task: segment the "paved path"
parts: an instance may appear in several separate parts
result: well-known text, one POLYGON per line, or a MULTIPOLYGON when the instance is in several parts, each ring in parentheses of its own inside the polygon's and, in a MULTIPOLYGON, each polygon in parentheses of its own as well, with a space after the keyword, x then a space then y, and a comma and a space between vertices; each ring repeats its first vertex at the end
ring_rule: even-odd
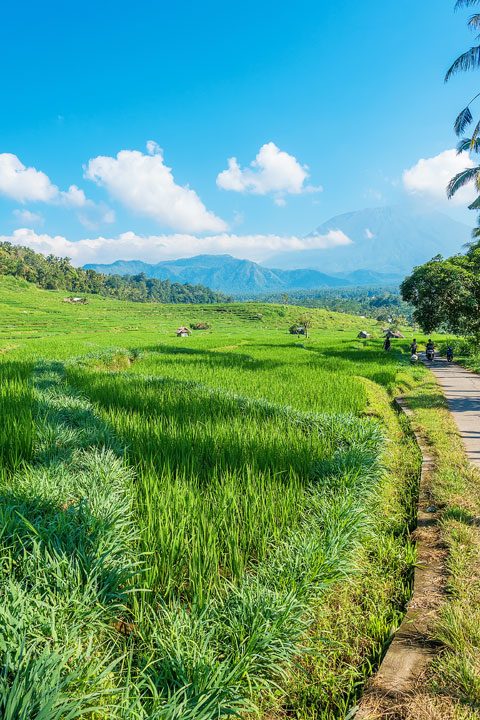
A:
POLYGON ((450 409, 464 442, 469 460, 480 468, 480 375, 471 372, 454 363, 449 363, 443 358, 438 358, 432 363, 426 362, 436 376, 443 390, 450 409))

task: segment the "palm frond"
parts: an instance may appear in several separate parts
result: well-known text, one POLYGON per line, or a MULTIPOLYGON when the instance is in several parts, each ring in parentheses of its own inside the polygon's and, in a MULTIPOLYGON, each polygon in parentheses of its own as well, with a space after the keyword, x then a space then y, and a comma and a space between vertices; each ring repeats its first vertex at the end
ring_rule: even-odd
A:
POLYGON ((471 141, 470 150, 473 150, 477 142, 480 138, 479 136, 480 132, 480 121, 478 121, 476 126, 472 135, 471 141))
POLYGON ((480 67, 480 46, 474 46, 457 58, 447 72, 445 78, 445 82, 448 82, 455 73, 462 71, 468 71, 480 67))
POLYGON ((470 17, 467 24, 473 30, 478 30, 480 27, 480 14, 476 13, 470 17))
MULTIPOLYGON (((476 226, 478 227, 473 228, 471 235, 473 239, 479 239, 480 237, 480 227, 476 226)), ((468 245, 473 245, 473 243, 471 244, 468 245)))
POLYGON ((463 133, 468 125, 470 125, 473 120, 473 117, 471 112, 469 106, 467 106, 460 112, 455 121, 454 126, 455 133, 459 136, 463 133))
POLYGON ((480 3, 480 0, 456 0, 455 7, 455 11, 464 7, 471 7, 475 5, 480 3))
POLYGON ((480 153, 480 139, 478 136, 473 142, 471 138, 463 138, 458 142, 456 147, 458 156, 464 152, 480 153))
POLYGON ((480 172, 480 166, 475 167, 466 169, 457 174, 449 183, 447 187, 447 194, 448 198, 452 198, 458 190, 471 181, 476 179, 480 172))
POLYGON ((468 208, 468 209, 473 210, 480 210, 480 196, 478 196, 474 201, 474 202, 469 205, 468 208))

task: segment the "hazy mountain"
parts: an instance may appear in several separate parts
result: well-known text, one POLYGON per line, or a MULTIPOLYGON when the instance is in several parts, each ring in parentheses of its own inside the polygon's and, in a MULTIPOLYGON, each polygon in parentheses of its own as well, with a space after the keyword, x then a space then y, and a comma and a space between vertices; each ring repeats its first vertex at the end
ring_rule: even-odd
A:
POLYGON ((133 274, 144 273, 149 277, 176 282, 206 285, 212 289, 229 293, 262 293, 274 291, 298 289, 309 289, 344 286, 350 284, 348 278, 331 277, 314 269, 286 270, 277 270, 264 267, 252 261, 238 259, 228 255, 200 255, 194 257, 162 262, 152 265, 138 261, 117 261, 109 265, 93 264, 84 265, 86 269, 90 268, 106 274, 133 274))
POLYGON ((398 283, 415 265, 420 264, 440 253, 446 256, 459 252, 470 237, 470 228, 438 212, 421 212, 401 207, 383 207, 352 212, 334 217, 308 236, 323 235, 332 230, 341 230, 352 240, 351 244, 323 250, 317 249, 285 252, 275 255, 263 264, 235 258, 229 255, 203 255, 151 264, 136 260, 128 261, 119 260, 109 265, 91 264, 84 266, 106 274, 135 275, 142 273, 149 277, 181 283, 200 284, 215 290, 232 294, 256 294, 294 290, 305 290, 352 285, 382 285, 398 283))
POLYGON ((461 251, 463 246, 470 238, 470 228, 439 212, 421 212, 412 208, 391 206, 357 211, 339 215, 319 226, 309 237, 326 234, 331 230, 341 230, 352 240, 352 244, 321 250, 315 249, 277 253, 264 262, 266 266, 284 268, 314 268, 326 273, 348 273, 363 268, 376 272, 405 275, 416 265, 423 263, 439 253, 448 256, 461 251))

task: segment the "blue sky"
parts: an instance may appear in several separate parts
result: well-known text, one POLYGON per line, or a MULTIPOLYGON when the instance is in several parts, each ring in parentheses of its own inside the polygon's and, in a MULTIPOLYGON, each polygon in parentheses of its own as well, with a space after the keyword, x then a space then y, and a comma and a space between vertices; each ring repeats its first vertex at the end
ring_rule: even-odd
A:
POLYGON ((441 174, 459 162, 447 151, 455 146, 452 124, 456 114, 477 91, 473 75, 459 76, 446 86, 442 78, 450 62, 473 41, 464 21, 469 13, 453 13, 453 0, 367 0, 272 2, 261 0, 189 2, 138 1, 26 2, 4 3, 0 12, 0 36, 2 51, 0 117, 0 236, 72 256, 75 262, 131 256, 154 260, 169 256, 224 251, 261 260, 270 249, 301 247, 302 237, 335 214, 375 205, 410 201, 436 207, 473 225, 474 217, 463 209, 468 196, 448 205, 438 187, 441 174), (219 178, 233 156, 237 162, 219 178), (416 165, 422 159, 437 159, 426 165, 416 165))

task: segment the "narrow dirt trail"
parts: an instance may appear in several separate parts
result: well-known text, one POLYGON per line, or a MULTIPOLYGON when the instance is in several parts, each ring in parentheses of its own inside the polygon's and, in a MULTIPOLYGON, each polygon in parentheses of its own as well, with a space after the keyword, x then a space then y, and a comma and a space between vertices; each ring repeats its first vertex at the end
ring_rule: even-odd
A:
POLYGON ((454 419, 466 448, 467 455, 470 462, 480 468, 480 375, 471 372, 454 363, 448 363, 444 358, 438 358, 432 363, 426 363, 436 377, 443 391, 454 419))

